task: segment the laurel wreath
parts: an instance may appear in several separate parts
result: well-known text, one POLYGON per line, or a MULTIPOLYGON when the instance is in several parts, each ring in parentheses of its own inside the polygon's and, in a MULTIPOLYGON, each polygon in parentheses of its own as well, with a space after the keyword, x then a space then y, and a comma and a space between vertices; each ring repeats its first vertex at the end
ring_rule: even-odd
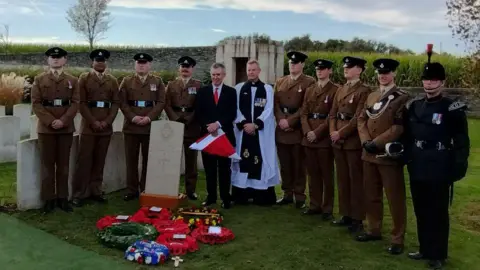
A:
POLYGON ((98 234, 99 241, 104 245, 108 247, 121 249, 124 250, 137 241, 142 240, 150 240, 152 241, 156 239, 158 235, 158 233, 155 228, 151 225, 147 224, 143 224, 131 222, 127 222, 113 225, 102 230, 98 234))

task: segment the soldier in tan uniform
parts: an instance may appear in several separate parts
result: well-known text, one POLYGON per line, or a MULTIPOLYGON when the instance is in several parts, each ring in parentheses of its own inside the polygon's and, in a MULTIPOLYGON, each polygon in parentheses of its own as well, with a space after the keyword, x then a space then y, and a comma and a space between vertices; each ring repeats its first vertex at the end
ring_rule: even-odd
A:
POLYGON ((161 78, 150 74, 151 64, 153 57, 145 53, 139 53, 134 56, 136 73, 135 75, 128 76, 123 79, 120 85, 120 93, 121 109, 125 117, 123 129, 125 146, 127 177, 127 193, 124 197, 124 200, 128 201, 139 197, 139 193, 145 191, 146 174, 148 159, 150 137, 151 121, 157 120, 165 106, 165 87, 161 78), (140 178, 138 173, 139 154, 140 148, 142 155, 142 172, 140 178))
POLYGON ((178 59, 180 77, 168 83, 166 90, 166 103, 165 110, 167 115, 170 120, 180 122, 185 124, 184 133, 184 139, 185 173, 185 188, 188 198, 192 200, 198 200, 197 194, 195 193, 197 180, 197 161, 198 151, 192 150, 188 147, 200 137, 200 126, 194 117, 194 105, 197 92, 201 87, 201 81, 191 78, 196 62, 192 57, 185 56, 178 59))
POLYGON ((82 116, 79 149, 75 173, 72 186, 73 198, 72 202, 74 206, 81 207, 84 199, 90 198, 98 202, 107 202, 102 193, 103 171, 106 157, 112 133, 113 133, 112 124, 119 110, 118 83, 116 78, 109 74, 105 74, 105 70, 107 66, 106 62, 110 56, 110 52, 103 49, 97 49, 90 53, 93 70, 80 75, 79 79, 80 99, 80 111, 82 116))
POLYGON ((316 74, 318 79, 317 83, 309 87, 306 91, 302 108, 301 123, 304 136, 302 142, 304 149, 306 158, 305 162, 309 176, 310 207, 303 213, 307 215, 322 214, 323 220, 329 220, 333 218, 332 214, 334 201, 334 158, 329 135, 328 116, 338 86, 330 81, 330 76, 332 73, 333 62, 323 59, 319 59, 313 62, 316 69, 316 74))
POLYGON ((295 198, 296 208, 305 208, 305 199, 306 173, 304 163, 304 152, 301 144, 303 137, 303 133, 300 121, 301 109, 306 89, 316 83, 313 77, 303 74, 304 63, 308 56, 300 52, 293 51, 288 53, 290 74, 282 77, 278 79, 275 85, 274 105, 275 117, 277 122, 276 137, 277 150, 280 164, 280 170, 282 181, 283 198, 277 201, 277 204, 282 205, 293 203, 295 198))
POLYGON ((335 160, 338 190, 339 204, 339 213, 342 217, 332 223, 338 226, 347 226, 351 232, 357 232, 362 230, 363 226, 362 222, 365 218, 365 205, 362 169, 363 163, 361 159, 362 149, 357 129, 357 117, 362 112, 363 106, 367 97, 370 92, 369 88, 361 82, 360 77, 364 70, 366 62, 364 59, 348 56, 343 58, 344 75, 347 80, 346 84, 342 87, 338 89, 329 116, 329 121, 330 137, 333 143, 334 156, 335 160))
POLYGON ((79 95, 77 78, 63 71, 66 60, 67 52, 61 48, 54 47, 47 50, 45 53, 48 58, 48 63, 50 70, 37 75, 34 80, 31 98, 33 111, 38 118, 38 124, 37 128, 39 149, 41 160, 41 198, 45 203, 43 211, 46 213, 53 211, 56 205, 66 212, 71 212, 72 208, 68 202, 68 184, 70 151, 72 144, 75 128, 73 120, 78 111, 79 95))
POLYGON ((371 93, 368 97, 363 110, 358 120, 358 129, 361 141, 364 148, 362 158, 364 162, 363 170, 364 174, 366 201, 366 210, 368 225, 368 229, 366 233, 359 235, 356 239, 363 242, 381 240, 381 234, 383 215, 383 188, 388 200, 393 222, 391 245, 387 251, 392 254, 399 254, 403 252, 404 240, 406 225, 406 194, 404 181, 403 166, 401 162, 385 155, 385 148, 387 143, 398 141, 403 133, 402 116, 403 109, 410 96, 406 92, 396 87, 394 81, 395 71, 400 63, 394 59, 377 59, 373 64, 377 71, 380 89, 371 93))

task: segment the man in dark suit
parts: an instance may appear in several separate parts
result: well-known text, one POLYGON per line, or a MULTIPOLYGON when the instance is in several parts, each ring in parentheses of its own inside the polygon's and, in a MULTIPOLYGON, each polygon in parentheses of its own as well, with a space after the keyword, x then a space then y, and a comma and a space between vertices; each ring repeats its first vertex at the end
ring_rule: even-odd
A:
MULTIPOLYGON (((223 130, 232 145, 235 146, 235 137, 233 129, 233 123, 236 118, 237 108, 237 94, 235 89, 222 83, 226 75, 225 66, 220 63, 214 63, 211 67, 210 71, 212 84, 202 87, 197 93, 195 109, 196 116, 201 126, 201 132, 202 136, 209 134, 216 136, 219 128, 223 130)), ((205 206, 215 204, 217 199, 217 169, 218 171, 218 177, 220 196, 223 202, 222 207, 226 209, 230 208, 231 204, 231 196, 230 192, 231 180, 231 159, 229 158, 212 155, 202 152, 202 158, 206 176, 207 188, 207 197, 203 204, 205 206)))

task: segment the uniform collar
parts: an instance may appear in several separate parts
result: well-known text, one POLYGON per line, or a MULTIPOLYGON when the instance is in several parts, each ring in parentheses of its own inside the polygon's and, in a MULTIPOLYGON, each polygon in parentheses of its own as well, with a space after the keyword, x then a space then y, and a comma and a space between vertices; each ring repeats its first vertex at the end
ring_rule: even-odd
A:
POLYGON ((59 76, 60 75, 63 73, 63 68, 57 69, 50 68, 51 75, 52 73, 54 76, 55 72, 57 72, 59 76))
POLYGON ((298 78, 303 74, 301 73, 299 74, 295 76, 294 76, 290 74, 290 78, 295 81, 299 79, 298 78))
POLYGON ((185 85, 187 85, 191 79, 191 77, 186 78, 180 77, 180 78, 184 84, 185 85))
POLYGON ((318 86, 322 87, 322 88, 326 86, 330 81, 331 80, 328 79, 324 80, 318 80, 317 85, 318 83, 318 86))
POLYGON ((346 85, 348 86, 352 86, 356 84, 356 83, 360 81, 360 79, 358 78, 356 79, 355 79, 347 81, 346 85))
POLYGON ((101 75, 103 78, 105 76, 105 72, 101 72, 103 73, 97 71, 93 69, 93 71, 100 79, 101 75))
POLYGON ((380 86, 380 90, 381 94, 383 94, 387 92, 396 86, 395 85, 393 82, 392 84, 391 84, 387 86, 380 86))
POLYGON ((149 73, 146 74, 142 76, 137 73, 135 75, 143 82, 146 80, 149 75, 149 73))

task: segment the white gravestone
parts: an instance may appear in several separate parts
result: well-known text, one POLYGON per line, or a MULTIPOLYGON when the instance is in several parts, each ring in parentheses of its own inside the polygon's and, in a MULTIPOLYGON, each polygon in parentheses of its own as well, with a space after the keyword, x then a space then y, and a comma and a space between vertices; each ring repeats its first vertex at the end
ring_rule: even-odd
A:
POLYGON ((39 148, 37 139, 26 139, 18 142, 17 147, 18 147, 17 156, 18 161, 17 164, 17 206, 19 210, 37 209, 42 207, 41 192, 40 165, 41 167, 39 148))
POLYGON ((20 119, 20 133, 21 137, 28 136, 30 133, 30 118, 32 110, 31 104, 17 104, 13 106, 13 115, 19 117, 20 119))
POLYGON ((123 136, 123 132, 114 132, 111 138, 105 162, 103 177, 103 191, 108 194, 109 193, 124 189, 126 188, 126 177, 125 154, 125 149, 123 136))
POLYGON ((20 139, 20 118, 15 116, 0 116, 0 162, 12 162, 17 160, 17 143, 20 139))
POLYGON ((151 125, 151 130, 149 150, 145 194, 165 195, 178 197, 179 191, 179 187, 182 153, 184 126, 182 123, 163 120, 153 121, 151 125))
POLYGON ((38 119, 36 115, 31 115, 30 118, 30 139, 38 138, 37 127, 38 123, 38 119))
POLYGON ((6 110, 5 106, 0 105, 0 116, 5 116, 6 112, 6 110))
POLYGON ((113 132, 122 132, 124 123, 124 116, 121 110, 118 110, 118 112, 115 119, 114 120, 112 124, 113 132))
POLYGON ((73 195, 72 188, 73 179, 75 172, 76 163, 78 151, 79 141, 79 135, 74 133, 73 138, 72 145, 70 150, 69 165, 69 170, 68 187, 68 191, 69 197, 68 195, 69 200, 71 200, 73 195))

